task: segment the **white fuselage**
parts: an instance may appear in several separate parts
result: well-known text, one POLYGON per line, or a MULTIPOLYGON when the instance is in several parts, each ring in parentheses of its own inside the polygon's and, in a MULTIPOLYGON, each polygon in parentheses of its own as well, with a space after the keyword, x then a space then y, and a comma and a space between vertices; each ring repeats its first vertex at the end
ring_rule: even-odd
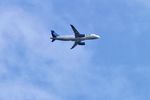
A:
POLYGON ((77 38, 73 35, 64 35, 55 37, 51 37, 51 39, 59 40, 64 41, 81 41, 88 40, 97 39, 101 37, 95 34, 87 34, 83 37, 77 37, 77 38))

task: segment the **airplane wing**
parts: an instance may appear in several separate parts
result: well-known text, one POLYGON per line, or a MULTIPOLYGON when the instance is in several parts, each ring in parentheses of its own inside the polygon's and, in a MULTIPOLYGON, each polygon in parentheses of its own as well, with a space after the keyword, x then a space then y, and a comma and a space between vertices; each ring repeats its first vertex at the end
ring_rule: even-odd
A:
POLYGON ((85 45, 85 42, 77 41, 79 42, 74 42, 73 46, 70 48, 72 49, 76 47, 78 45, 85 45))
POLYGON ((73 25, 70 25, 75 34, 75 37, 79 37, 80 35, 80 34, 77 30, 73 25))
POLYGON ((76 43, 75 41, 73 45, 71 48, 72 49, 78 45, 77 41, 76 43))

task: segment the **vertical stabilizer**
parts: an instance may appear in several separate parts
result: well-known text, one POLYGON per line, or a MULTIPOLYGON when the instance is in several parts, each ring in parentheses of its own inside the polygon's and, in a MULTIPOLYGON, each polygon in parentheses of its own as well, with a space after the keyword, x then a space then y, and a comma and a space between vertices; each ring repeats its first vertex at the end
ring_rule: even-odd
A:
POLYGON ((56 37, 59 36, 54 30, 51 30, 52 40, 52 42, 54 42, 56 37))
POLYGON ((60 36, 53 30, 51 30, 51 33, 52 37, 55 37, 60 36))

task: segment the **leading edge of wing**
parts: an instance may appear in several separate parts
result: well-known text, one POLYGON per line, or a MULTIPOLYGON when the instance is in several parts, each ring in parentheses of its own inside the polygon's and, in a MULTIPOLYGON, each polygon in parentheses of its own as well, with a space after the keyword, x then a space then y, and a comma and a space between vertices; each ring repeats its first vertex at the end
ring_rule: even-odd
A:
POLYGON ((77 42, 74 42, 73 46, 69 49, 71 49, 75 48, 78 44, 77 42))
POLYGON ((75 37, 78 37, 80 34, 76 28, 71 24, 70 25, 72 29, 75 34, 75 37))

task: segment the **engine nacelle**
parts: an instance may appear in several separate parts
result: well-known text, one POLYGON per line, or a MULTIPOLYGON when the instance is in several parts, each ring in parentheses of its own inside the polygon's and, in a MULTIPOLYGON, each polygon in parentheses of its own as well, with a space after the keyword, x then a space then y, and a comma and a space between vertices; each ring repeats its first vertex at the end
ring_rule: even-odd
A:
POLYGON ((79 37, 85 37, 85 34, 80 34, 79 37))
POLYGON ((81 42, 79 43, 77 44, 79 45, 85 45, 85 42, 81 42))

